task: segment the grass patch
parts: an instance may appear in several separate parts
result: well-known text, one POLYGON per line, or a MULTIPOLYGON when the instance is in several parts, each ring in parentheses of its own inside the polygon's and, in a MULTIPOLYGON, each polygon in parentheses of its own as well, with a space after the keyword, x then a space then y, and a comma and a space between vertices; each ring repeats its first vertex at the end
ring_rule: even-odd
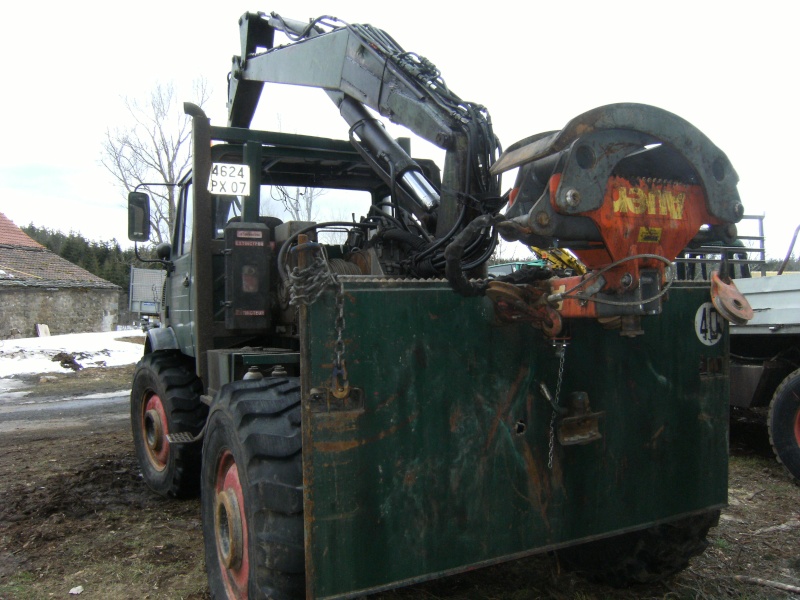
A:
POLYGON ((0 584, 0 598, 6 599, 23 598, 33 598, 32 593, 32 587, 37 578, 34 574, 26 571, 21 571, 12 576, 5 582, 0 584))
POLYGON ((719 538, 712 541, 713 545, 718 548, 724 550, 730 550, 732 546, 728 541, 722 538, 719 538))

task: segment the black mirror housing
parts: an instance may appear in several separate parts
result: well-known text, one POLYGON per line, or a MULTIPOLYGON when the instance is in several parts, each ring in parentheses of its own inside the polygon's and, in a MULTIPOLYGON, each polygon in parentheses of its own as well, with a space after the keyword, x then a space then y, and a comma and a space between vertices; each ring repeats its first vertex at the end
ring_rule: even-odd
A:
POLYGON ((128 195, 128 240, 136 242, 145 242, 150 240, 150 198, 148 194, 140 192, 130 192, 128 195))
POLYGON ((168 261, 171 256, 171 244, 163 242, 156 246, 156 255, 160 260, 164 261, 168 261))

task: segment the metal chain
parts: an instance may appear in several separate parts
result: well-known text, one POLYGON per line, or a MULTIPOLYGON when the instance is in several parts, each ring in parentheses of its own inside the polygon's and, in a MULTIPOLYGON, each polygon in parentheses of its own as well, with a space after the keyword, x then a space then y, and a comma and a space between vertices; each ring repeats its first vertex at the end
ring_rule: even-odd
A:
POLYGON ((338 285, 336 291, 336 295, 335 299, 336 305, 336 316, 335 323, 336 339, 334 347, 334 351, 335 355, 334 364, 335 369, 341 370, 344 363, 345 348, 345 344, 343 339, 343 335, 345 327, 344 308, 344 290, 342 282, 333 275, 333 279, 338 285))
POLYGON ((555 394, 553 401, 554 408, 551 415, 549 431, 549 442, 548 465, 548 469, 552 470, 554 456, 555 436, 555 425, 558 414, 556 409, 559 407, 559 400, 563 377, 566 349, 566 342, 561 342, 558 346, 557 354, 559 355, 559 366, 557 382, 555 394))
POLYGON ((328 285, 338 285, 338 279, 330 270, 324 256, 318 254, 308 266, 302 269, 295 267, 287 273, 290 284, 290 306, 313 304, 319 297, 328 285))
POLYGON ((335 300, 336 306, 335 329, 336 335, 333 366, 334 379, 341 381, 346 381, 346 372, 344 366, 345 347, 344 338, 345 321, 344 314, 344 290, 343 283, 332 270, 323 249, 320 252, 308 266, 302 269, 295 267, 287 273, 289 281, 290 306, 309 305, 315 302, 329 285, 336 288, 335 300))

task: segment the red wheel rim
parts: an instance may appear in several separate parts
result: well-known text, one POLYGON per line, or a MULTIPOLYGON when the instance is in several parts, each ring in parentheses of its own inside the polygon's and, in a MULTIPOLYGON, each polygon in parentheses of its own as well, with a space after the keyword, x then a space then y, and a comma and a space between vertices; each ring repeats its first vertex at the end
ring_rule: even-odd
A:
POLYGON ((248 586, 249 564, 247 522, 244 510, 244 499, 237 466, 231 451, 226 449, 219 458, 214 489, 215 494, 214 528, 218 562, 228 598, 246 599, 248 595, 248 586))
POLYGON ((795 441, 798 447, 800 447, 800 407, 795 414, 794 425, 794 431, 795 441))
POLYGON ((157 394, 152 394, 143 407, 141 418, 141 428, 149 461, 156 470, 161 471, 166 468, 169 454, 169 443, 166 436, 169 432, 166 413, 161 400, 157 394))

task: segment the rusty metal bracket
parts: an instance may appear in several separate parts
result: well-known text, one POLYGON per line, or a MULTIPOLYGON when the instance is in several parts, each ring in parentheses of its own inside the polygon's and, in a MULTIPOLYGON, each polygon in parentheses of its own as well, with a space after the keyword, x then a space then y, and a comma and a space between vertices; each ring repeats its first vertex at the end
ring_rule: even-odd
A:
POLYGON ((743 325, 753 318, 754 314, 753 310, 745 296, 738 290, 734 282, 728 276, 722 277, 715 270, 711 277, 711 299, 714 306, 721 315, 730 322, 739 325, 743 325))
POLYGON ((308 398, 308 405, 311 412, 319 413, 330 412, 338 412, 359 410, 363 410, 364 406, 364 393, 362 389, 358 388, 350 387, 346 396, 342 397, 335 396, 330 389, 324 387, 312 388, 308 398))
POLYGON ((524 321, 531 322, 536 328, 541 328, 548 337, 555 338, 561 333, 563 326, 560 314, 544 302, 545 291, 529 284, 515 284, 499 281, 490 281, 486 291, 486 296, 493 302, 498 318, 506 322, 524 321))
POLYGON ((599 431, 599 419, 604 416, 605 412, 592 412, 587 392, 574 392, 570 394, 567 416, 561 418, 558 423, 558 441, 562 446, 587 444, 601 439, 602 435, 599 431))

